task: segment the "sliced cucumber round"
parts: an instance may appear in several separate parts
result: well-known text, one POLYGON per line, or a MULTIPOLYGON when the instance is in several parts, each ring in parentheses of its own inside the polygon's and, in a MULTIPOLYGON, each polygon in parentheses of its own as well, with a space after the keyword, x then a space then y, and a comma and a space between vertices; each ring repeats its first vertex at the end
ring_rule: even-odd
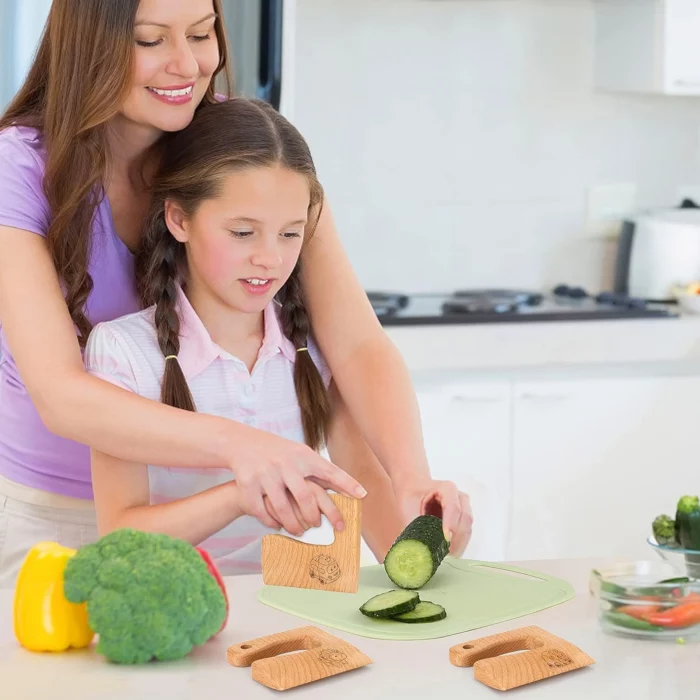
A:
POLYGON ((428 601, 421 601, 413 610, 393 616, 393 620, 406 623, 425 623, 438 621, 446 618, 446 611, 442 606, 428 601))
POLYGON ((419 604, 419 594, 413 591, 401 590, 394 590, 374 596, 360 607, 360 611, 365 615, 369 617, 382 618, 388 618, 395 615, 411 611, 419 604))

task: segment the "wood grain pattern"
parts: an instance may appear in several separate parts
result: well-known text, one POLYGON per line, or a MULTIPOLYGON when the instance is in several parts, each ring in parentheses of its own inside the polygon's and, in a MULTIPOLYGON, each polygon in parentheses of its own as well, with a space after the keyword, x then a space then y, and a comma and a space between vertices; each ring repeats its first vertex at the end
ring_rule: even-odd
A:
POLYGON ((359 584, 361 533, 361 501, 338 494, 330 494, 330 498, 334 501, 343 516, 345 527, 341 532, 335 532, 335 541, 329 545, 317 545, 300 542, 282 535, 268 535, 262 538, 262 570, 263 582, 268 585, 315 589, 339 592, 353 593, 357 592, 359 584))
POLYGON ((475 679, 492 688, 499 690, 508 690, 594 664, 594 660, 577 647, 565 640, 535 626, 529 626, 463 643, 451 647, 449 653, 451 664, 460 667, 474 667, 474 675, 475 679), (501 657, 504 654, 510 654, 519 651, 524 652, 501 657))
POLYGON ((313 626, 306 626, 231 646, 227 649, 227 659, 230 664, 237 667, 252 666, 252 679, 274 690, 285 690, 353 670, 373 663, 371 659, 349 643, 313 626))

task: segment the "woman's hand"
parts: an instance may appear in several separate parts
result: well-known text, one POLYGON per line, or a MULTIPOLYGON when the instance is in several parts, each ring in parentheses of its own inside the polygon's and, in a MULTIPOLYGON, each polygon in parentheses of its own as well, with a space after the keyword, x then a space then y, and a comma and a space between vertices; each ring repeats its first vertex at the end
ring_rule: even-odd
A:
POLYGON ((450 554, 458 558, 463 554, 471 537, 473 517, 468 495, 459 491, 453 482, 423 479, 400 486, 394 484, 394 491, 401 510, 408 523, 419 515, 432 515, 442 518, 445 537, 450 543, 450 554))
POLYGON ((366 491, 355 479, 304 444, 297 443, 263 431, 252 430, 245 441, 238 441, 231 446, 232 461, 230 467, 234 474, 239 487, 242 510, 255 517, 268 527, 277 528, 282 527, 291 534, 301 536, 308 528, 321 526, 321 514, 326 516, 335 530, 342 530, 344 524, 341 515, 326 492, 326 488, 353 498, 364 498, 366 491))

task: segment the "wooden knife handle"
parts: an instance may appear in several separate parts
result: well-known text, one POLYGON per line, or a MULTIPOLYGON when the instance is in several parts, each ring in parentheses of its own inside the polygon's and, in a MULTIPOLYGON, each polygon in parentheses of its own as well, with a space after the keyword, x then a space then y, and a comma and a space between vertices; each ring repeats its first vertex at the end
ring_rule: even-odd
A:
POLYGON ((532 627, 526 627, 512 631, 485 637, 468 642, 456 645, 450 648, 450 660, 453 665, 461 667, 471 667, 478 661, 518 651, 530 650, 544 645, 545 641, 538 633, 540 628, 532 627))
POLYGON ((244 667, 251 666, 255 661, 272 657, 291 652, 310 649, 320 646, 322 642, 317 633, 321 631, 309 626, 267 636, 230 646, 227 651, 227 659, 230 664, 237 667, 244 667))

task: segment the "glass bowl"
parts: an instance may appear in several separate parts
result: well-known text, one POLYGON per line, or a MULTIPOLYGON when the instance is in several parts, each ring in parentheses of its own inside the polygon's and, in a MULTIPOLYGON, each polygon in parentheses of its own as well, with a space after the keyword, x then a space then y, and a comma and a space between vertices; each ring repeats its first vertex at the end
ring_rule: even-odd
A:
POLYGON ((648 544, 652 546, 658 555, 665 561, 672 565, 677 572, 679 576, 686 576, 695 580, 700 580, 700 551, 683 549, 681 546, 665 545, 660 545, 652 535, 647 538, 648 544))
POLYGON ((605 571, 594 570, 591 575, 591 591, 597 598, 599 623, 605 632, 621 636, 645 639, 681 642, 700 641, 700 582, 678 574, 676 567, 665 561, 639 561, 615 566, 605 571))

